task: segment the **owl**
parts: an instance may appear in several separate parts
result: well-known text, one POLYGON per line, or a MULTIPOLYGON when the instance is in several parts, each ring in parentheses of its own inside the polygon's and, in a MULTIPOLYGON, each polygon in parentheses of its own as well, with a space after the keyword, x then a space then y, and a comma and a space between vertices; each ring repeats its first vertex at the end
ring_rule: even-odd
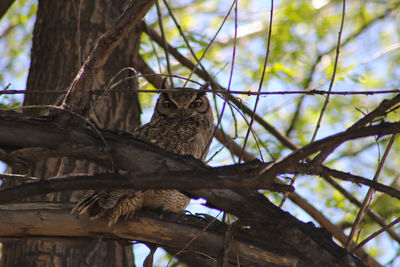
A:
MULTIPOLYGON (((134 137, 149 143, 151 143, 174 153, 182 155, 190 155, 196 158, 204 161, 206 155, 208 151, 213 132, 213 113, 208 99, 204 91, 189 90, 185 88, 174 88, 180 90, 162 92, 158 99, 150 122, 137 129, 132 133, 134 137)), ((85 195, 72 210, 71 213, 79 212, 79 214, 87 212, 91 220, 101 217, 107 217, 110 226, 116 223, 120 217, 130 218, 135 212, 143 207, 178 213, 183 212, 191 200, 185 195, 177 190, 172 189, 164 190, 105 190, 100 192, 96 192, 92 190, 88 191, 85 195)), ((166 79, 163 80, 162 88, 167 88, 166 79)))

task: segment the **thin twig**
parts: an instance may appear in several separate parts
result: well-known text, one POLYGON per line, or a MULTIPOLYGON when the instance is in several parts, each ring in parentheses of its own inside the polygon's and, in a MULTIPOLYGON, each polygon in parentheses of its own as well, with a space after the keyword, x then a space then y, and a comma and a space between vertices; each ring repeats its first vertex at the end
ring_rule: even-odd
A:
POLYGON ((367 243, 371 240, 378 236, 379 235, 395 225, 400 222, 400 217, 399 217, 391 223, 382 228, 369 236, 356 246, 351 252, 352 253, 356 252, 357 250, 361 248, 367 243))
MULTIPOLYGON (((328 93, 325 100, 318 119, 316 127, 314 131, 310 142, 314 141, 317 135, 324 114, 328 104, 329 103, 330 93, 332 90, 335 79, 338 62, 340 51, 341 41, 341 37, 343 29, 344 23, 346 5, 346 1, 344 0, 343 0, 342 13, 342 17, 339 31, 338 35, 338 39, 336 47, 336 52, 333 72, 332 76, 328 90, 328 93)), ((279 206, 282 207, 284 203, 288 196, 288 194, 286 193, 281 201, 279 206)), ((294 175, 290 183, 291 186, 293 186, 298 176, 294 175)), ((315 69, 316 65, 316 64, 312 65, 315 69)), ((312 75, 308 78, 312 79, 312 75)))
MULTIPOLYGON (((189 42, 186 37, 186 36, 177 20, 170 7, 166 0, 163 0, 163 2, 167 9, 170 16, 174 23, 180 34, 180 35, 184 41, 186 46, 189 50, 196 62, 197 63, 195 67, 192 71, 188 78, 190 79, 190 78, 192 74, 199 65, 204 71, 205 69, 206 68, 202 65, 201 60, 203 58, 198 59, 189 42)), ((204 56, 206 51, 204 51, 203 56, 204 56)), ((187 83, 185 83, 184 88, 186 84, 187 83)))
MULTIPOLYGON (((365 211, 368 207, 370 202, 372 199, 373 194, 375 190, 371 187, 368 191, 365 197, 361 207, 357 215, 351 230, 351 232, 349 236, 345 246, 346 250, 350 251, 351 249, 352 241, 359 224, 361 221, 365 213, 365 211)), ((381 161, 374 176, 373 181, 373 182, 377 182, 379 176, 389 153, 395 140, 396 134, 393 134, 385 151, 381 161)))
MULTIPOLYGON (((214 223, 215 223, 217 219, 215 218, 213 218, 201 231, 188 242, 177 252, 172 256, 167 265, 167 267, 168 267, 172 259, 176 257, 186 250, 202 233, 206 232, 209 227, 214 223)), ((221 212, 216 216, 217 218, 221 212)))
MULTIPOLYGON (((229 94, 244 95, 250 96, 255 95, 291 95, 295 94, 304 95, 324 95, 328 94, 333 95, 341 95, 345 96, 350 95, 359 95, 372 96, 380 94, 400 94, 400 89, 389 89, 387 90, 366 90, 360 91, 356 90, 352 91, 333 91, 329 92, 325 90, 293 91, 287 91, 257 92, 250 91, 230 90, 229 94)), ((68 92, 67 90, 38 91, 14 90, 6 90, 9 86, 3 89, 7 91, 0 91, 0 95, 28 94, 64 94, 68 92)), ((157 75, 177 78, 186 80, 195 83, 199 82, 178 75, 158 74, 145 74, 134 76, 127 77, 119 81, 112 85, 112 88, 124 81, 137 78, 138 77, 145 77, 149 75, 157 75)), ((217 93, 224 94, 226 91, 223 89, 207 89, 201 90, 207 93, 217 93)), ((134 93, 159 93, 159 91, 152 89, 137 89, 134 93)), ((93 89, 88 92, 95 94, 100 94, 104 92, 104 89, 93 89)), ((113 90, 113 92, 121 92, 130 93, 125 90, 113 90)))
MULTIPOLYGON (((362 203, 350 193, 347 191, 342 187, 335 181, 330 177, 325 175, 324 179, 332 186, 337 190, 346 198, 357 207, 361 207, 362 203)), ((368 216, 382 227, 386 227, 387 223, 386 225, 385 219, 381 217, 378 213, 371 209, 369 209, 365 212, 367 212, 368 216)), ((400 244, 400 236, 392 229, 388 229, 388 232, 390 236, 400 244)), ((346 240, 344 240, 343 244, 345 244, 346 240)))
MULTIPOLYGON (((342 48, 345 46, 356 38, 363 33, 373 25, 377 22, 385 18, 394 10, 400 5, 396 4, 386 10, 380 15, 370 20, 364 24, 358 29, 347 37, 341 44, 342 48)), ((325 55, 329 55, 331 53, 337 48, 336 44, 329 49, 324 52, 318 54, 314 62, 311 66, 309 73, 303 83, 303 89, 308 90, 312 81, 313 74, 315 73, 316 68, 319 64, 322 59, 325 55)), ((292 119, 291 118, 291 123, 287 131, 286 130, 286 135, 289 136, 290 132, 293 130, 295 122, 299 116, 302 105, 304 99, 304 95, 299 101, 292 119)), ((336 92, 331 92, 330 95, 336 94, 336 92)))
MULTIPOLYGON (((149 38, 150 43, 152 48, 153 53, 156 59, 158 68, 159 72, 158 70, 159 73, 163 73, 163 70, 161 65, 161 61, 155 46, 154 41, 153 39, 149 38)), ((149 26, 145 23, 142 23, 143 28, 144 27, 148 27, 149 26)))
MULTIPOLYGON (((267 41, 267 46, 266 53, 264 61, 263 69, 261 77, 259 84, 259 87, 257 92, 259 93, 261 92, 264 80, 266 69, 268 63, 270 48, 271 36, 272 32, 273 14, 274 2, 275 1, 271 0, 270 16, 269 23, 269 27, 267 41)), ((246 146, 252 126, 254 122, 256 112, 260 96, 261 95, 257 94, 255 103, 249 126, 245 136, 244 143, 242 149, 242 151, 239 157, 239 163, 240 163, 242 159, 242 155, 246 147, 246 146)))
POLYGON ((23 180, 30 181, 34 181, 39 180, 39 178, 26 175, 16 174, 9 174, 1 173, 0 175, 0 179, 17 179, 22 181, 23 180))
MULTIPOLYGON (((229 15, 231 11, 233 6, 235 7, 234 10, 235 15, 234 36, 234 44, 232 54, 231 66, 229 79, 228 83, 227 92, 229 93, 233 75, 235 58, 236 54, 236 48, 237 28, 237 15, 238 17, 237 11, 238 13, 237 6, 237 1, 235 0, 232 5, 230 10, 225 18, 229 15)), ((214 128, 213 134, 209 140, 208 141, 208 145, 205 147, 208 148, 211 143, 216 131, 220 126, 225 110, 227 102, 229 101, 227 97, 223 97, 223 103, 221 111, 220 115, 219 113, 217 123, 214 128)), ((202 155, 203 153, 202 158, 204 155, 207 151, 208 150, 204 149, 202 155)))
POLYGON ((336 49, 336 53, 333 71, 332 76, 328 90, 328 93, 326 97, 325 101, 321 110, 319 118, 311 140, 312 143, 315 139, 317 135, 324 114, 328 104, 329 103, 330 93, 332 90, 335 79, 337 68, 340 51, 341 42, 341 38, 344 24, 346 5, 346 0, 343 0, 342 11, 342 17, 339 31, 338 35, 338 39, 336 49))
MULTIPOLYGON (((168 74, 170 75, 172 74, 169 57, 169 51, 168 53, 166 38, 162 20, 162 15, 160 7, 159 2, 158 0, 155 1, 156 6, 158 21, 158 23, 162 39, 163 39, 163 45, 165 56, 166 61, 167 69, 168 74)), ((171 79, 169 79, 171 87, 174 88, 174 85, 173 80, 171 76, 168 77, 171 79)))
POLYGON ((241 224, 240 220, 239 220, 229 224, 228 228, 225 233, 223 241, 223 246, 219 255, 217 259, 217 266, 220 267, 227 267, 228 265, 228 260, 230 251, 232 248, 233 234, 234 230, 236 230, 238 226, 238 224, 241 224))
MULTIPOLYGON (((9 92, 11 91, 9 90, 8 89, 10 88, 11 84, 12 83, 9 83, 2 89, 4 93, 9 92)), ((0 93, 2 93, 1 91, 0 93)))

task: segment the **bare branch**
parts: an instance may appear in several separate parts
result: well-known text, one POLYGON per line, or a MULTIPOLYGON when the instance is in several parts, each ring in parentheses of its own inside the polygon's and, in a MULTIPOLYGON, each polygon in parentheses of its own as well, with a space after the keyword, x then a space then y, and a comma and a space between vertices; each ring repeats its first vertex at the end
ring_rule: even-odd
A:
POLYGON ((322 119, 329 102, 330 94, 332 90, 335 79, 338 62, 340 51, 341 43, 341 39, 344 23, 346 7, 346 0, 342 0, 342 15, 340 27, 338 34, 338 38, 336 48, 336 52, 333 71, 328 90, 328 93, 325 100, 318 119, 317 124, 313 133, 311 140, 312 143, 315 139, 319 130, 322 119))
MULTIPOLYGON (((132 221, 121 221, 110 228, 103 219, 92 221, 85 217, 79 219, 69 214, 72 205, 49 203, 20 203, 15 205, 0 206, 0 239, 22 237, 52 237, 73 238, 82 237, 103 238, 136 240, 153 243, 162 246, 181 248, 190 241, 189 251, 199 251, 216 259, 218 252, 223 245, 224 233, 215 227, 206 231, 202 230, 205 224, 204 219, 192 216, 186 216, 181 219, 166 215, 164 220, 155 218, 154 214, 147 213, 137 214, 132 221), (194 236, 198 237, 192 241, 194 236)), ((262 262, 266 264, 275 264, 279 266, 293 266, 297 262, 296 258, 281 255, 253 245, 251 246, 244 240, 237 238, 231 243, 240 255, 241 264, 252 265, 262 262)), ((230 256, 230 262, 236 262, 233 252, 230 256)), ((214 222, 222 229, 227 227, 219 222, 214 222)))
MULTIPOLYGON (((190 69, 195 69, 195 73, 200 77, 206 81, 210 82, 213 89, 218 90, 222 89, 226 92, 224 94, 228 99, 231 102, 235 105, 245 113, 251 116, 253 115, 252 109, 251 109, 244 104, 233 96, 233 95, 228 93, 224 87, 219 84, 213 79, 211 75, 203 70, 196 68, 196 65, 184 56, 176 49, 169 44, 167 46, 169 53, 174 56, 180 63, 190 69)), ((297 146, 270 124, 265 121, 262 117, 255 113, 255 120, 280 141, 284 145, 292 150, 296 150, 297 146)), ((143 31, 149 35, 149 37, 155 41, 162 47, 163 42, 161 36, 154 30, 149 27, 142 26, 143 31)))
MULTIPOLYGON (((287 91, 269 91, 259 92, 250 91, 230 90, 229 92, 233 95, 292 95, 296 94, 303 95, 325 95, 329 93, 331 95, 365 95, 370 96, 384 94, 400 94, 400 89, 374 90, 363 90, 341 91, 333 91, 329 92, 326 90, 314 90, 303 90, 299 91, 295 90, 287 91)), ((68 92, 67 90, 38 91, 15 90, 5 90, 0 91, 0 95, 30 94, 64 94, 68 92)), ((155 93, 166 92, 159 89, 137 89, 133 92, 121 89, 114 89, 108 93, 155 93)), ((146 77, 146 80, 151 75, 176 77, 181 79, 185 78, 177 75, 155 74, 146 74, 146 72, 141 72, 145 75, 136 75, 125 78, 119 81, 130 80, 139 77, 146 77)), ((208 93, 216 93, 225 94, 225 90, 213 89, 201 89, 201 91, 208 93)), ((88 92, 94 94, 104 94, 104 89, 93 89, 88 92)), ((166 89, 169 90, 176 90, 174 89, 166 89)), ((193 80, 189 80, 193 82, 193 80)))
POLYGON ((263 68, 261 77, 259 82, 259 86, 257 92, 259 94, 257 94, 252 114, 248 129, 245 136, 244 143, 242 147, 241 153, 239 157, 239 163, 241 162, 243 151, 244 153, 249 136, 251 129, 252 131, 252 126, 254 122, 257 108, 260 99, 260 95, 259 93, 261 92, 264 80, 266 69, 268 62, 270 50, 271 37, 272 31, 273 16, 274 6, 274 2, 275 1, 271 0, 270 16, 269 21, 269 25, 267 41, 266 54, 265 53, 263 68))
POLYGON ((298 162, 307 158, 313 154, 324 150, 328 149, 333 146, 338 146, 343 143, 352 140, 364 137, 378 135, 378 136, 392 134, 400 132, 400 123, 390 123, 384 122, 378 125, 370 126, 359 128, 352 128, 340 133, 332 135, 323 139, 318 140, 305 146, 298 150, 293 152, 284 158, 275 162, 264 169, 261 174, 262 176, 267 177, 271 175, 274 176, 276 175, 286 168, 298 162))
MULTIPOLYGON (((374 188, 370 187, 365 197, 354 222, 346 244, 346 248, 349 252, 350 251, 352 247, 352 240, 359 225, 361 221, 364 216, 365 212, 368 208, 372 199, 374 192, 374 188)), ((395 140, 396 134, 393 134, 387 146, 381 161, 380 160, 379 165, 374 176, 372 180, 373 182, 377 182, 381 172, 384 164, 390 151, 395 140)))
POLYGON ((14 0, 3 0, 0 5, 0 19, 5 15, 7 11, 11 6, 14 2, 14 0))
MULTIPOLYGON (((348 131, 354 129, 358 128, 363 127, 368 124, 373 122, 376 118, 386 115, 388 112, 388 110, 393 109, 396 105, 400 103, 400 93, 393 98, 391 99, 386 99, 382 101, 378 107, 371 112, 369 113, 359 120, 349 128, 348 127, 348 131)), ((333 152, 341 143, 333 143, 328 147, 327 147, 317 155, 314 159, 314 161, 321 163, 325 160, 327 156, 333 152)))
POLYGON ((400 222, 400 217, 398 218, 389 224, 377 231, 371 235, 369 236, 354 248, 352 251, 356 251, 363 247, 363 246, 371 240, 379 235, 384 232, 389 230, 389 229, 395 225, 400 222))
MULTIPOLYGON (((128 173, 124 174, 108 173, 89 175, 83 174, 52 177, 18 185, 13 187, 7 187, 0 190, 0 203, 5 203, 23 199, 27 197, 55 192, 90 189, 102 190, 107 189, 178 189, 182 191, 187 191, 201 189, 234 189, 241 190, 245 189, 250 190, 265 189, 275 191, 283 192, 288 190, 293 191, 292 187, 281 184, 267 184, 264 187, 256 178, 255 174, 261 163, 228 166, 206 170, 198 170, 163 172, 165 171, 146 173, 128 173)), ((17 178, 21 177, 18 174, 17 178)))
MULTIPOLYGON (((5 153, 0 153, 0 158, 11 163, 15 160, 20 159, 29 161, 40 160, 39 154, 43 157, 56 156, 71 156, 93 160, 105 166, 111 166, 111 157, 118 168, 125 170, 144 172, 153 172, 158 165, 160 169, 159 174, 168 176, 168 171, 196 171, 193 175, 200 177, 215 174, 228 176, 231 171, 231 176, 236 178, 236 187, 242 179, 236 175, 241 174, 246 181, 247 188, 271 188, 272 182, 276 175, 287 172, 301 160, 329 146, 333 143, 335 144, 373 135, 384 135, 400 132, 400 123, 382 123, 378 125, 352 129, 312 143, 276 162, 268 165, 256 165, 256 169, 260 168, 264 169, 259 177, 250 173, 247 165, 229 166, 211 170, 200 161, 190 157, 181 156, 170 153, 153 145, 135 140, 129 136, 116 135, 102 130, 101 134, 108 144, 108 150, 97 135, 92 134, 85 129, 62 130, 44 118, 40 120, 32 119, 22 114, 6 112, 0 114, 0 147, 8 148, 11 152, 5 153), (137 157, 138 153, 142 157, 137 157), (11 119, 7 115, 11 116, 11 119)), ((218 179, 214 183, 221 183, 220 186, 228 186, 218 179)), ((172 187, 182 188, 177 184, 172 187)), ((185 173, 179 173, 184 178, 185 173)), ((254 171, 254 166, 249 165, 254 171)))
POLYGON ((400 191, 394 188, 363 177, 346 172, 341 171, 332 169, 314 162, 309 162, 311 163, 298 164, 295 168, 294 172, 298 172, 304 174, 313 175, 317 175, 324 178, 329 177, 333 177, 340 180, 353 182, 358 184, 362 184, 367 186, 377 191, 388 194, 389 196, 400 199, 400 191))
POLYGON ((101 37, 79 71, 74 80, 63 101, 62 108, 70 110, 81 115, 85 115, 90 107, 90 93, 89 93, 96 75, 103 66, 111 53, 125 35, 126 35, 139 23, 150 8, 154 4, 154 0, 133 0, 111 28, 105 33, 101 37))

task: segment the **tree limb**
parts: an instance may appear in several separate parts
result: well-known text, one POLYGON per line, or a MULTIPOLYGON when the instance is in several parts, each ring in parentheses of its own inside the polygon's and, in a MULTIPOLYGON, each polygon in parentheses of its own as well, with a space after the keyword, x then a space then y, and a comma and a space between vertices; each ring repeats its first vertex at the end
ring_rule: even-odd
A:
POLYGON ((287 156, 277 161, 273 164, 271 164, 262 171, 262 175, 265 177, 271 176, 275 176, 283 170, 289 166, 293 166, 298 162, 306 159, 313 154, 327 149, 333 145, 336 147, 348 141, 353 140, 360 138, 377 135, 380 136, 397 133, 400 131, 400 123, 395 123, 383 122, 377 125, 349 129, 343 132, 338 133, 311 143, 293 152, 287 156))
POLYGON ((14 2, 14 0, 3 0, 0 4, 0 21, 1 19, 6 13, 11 6, 14 2))
POLYGON ((395 198, 400 199, 400 191, 394 188, 366 178, 346 172, 343 172, 338 170, 332 169, 314 162, 309 163, 299 163, 295 168, 295 172, 303 174, 313 175, 317 175, 321 177, 333 177, 340 180, 353 182, 358 184, 362 184, 367 186, 377 191, 385 193, 395 198))
MULTIPOLYGON (((108 173, 89 175, 86 174, 68 175, 60 177, 52 177, 48 178, 21 184, 13 187, 4 188, 0 190, 0 203, 4 203, 11 202, 33 196, 56 192, 93 189, 97 190, 114 189, 177 189, 183 191, 187 191, 201 189, 235 189, 240 190, 247 189, 251 189, 255 190, 260 189, 260 183, 255 179, 255 175, 250 173, 258 169, 258 163, 253 166, 249 164, 233 166, 229 166, 206 170, 198 170, 161 172, 157 171, 149 173, 137 173, 131 172, 123 174, 112 173, 108 173)), ((262 189, 274 191, 289 191, 294 192, 293 187, 281 184, 271 184, 262 189)), ((9 174, 8 179, 12 178, 9 174)), ((20 178, 19 174, 16 178, 20 178)))
MULTIPOLYGON (((391 99, 386 99, 381 102, 377 108, 370 112, 351 126, 347 131, 363 127, 368 124, 372 123, 376 118, 384 116, 388 113, 388 110, 393 109, 393 107, 400 103, 400 93, 393 98, 391 99)), ((339 142, 333 142, 335 143, 331 143, 329 147, 326 147, 326 149, 322 151, 316 156, 314 160, 320 163, 322 163, 328 156, 330 154, 342 143, 339 142)))
MULTIPOLYGON (((178 189, 182 191, 186 191, 202 189, 232 189, 241 190, 245 189, 250 190, 266 189, 272 191, 288 191, 293 192, 293 188, 283 184, 273 184, 263 187, 256 177, 257 170, 266 164, 254 163, 221 167, 207 170, 172 171, 168 172, 134 173, 130 172, 124 174, 108 173, 89 175, 85 174, 77 175, 68 175, 60 177, 53 177, 39 180, 0 190, 0 203, 5 203, 23 199, 27 197, 55 192, 92 189, 96 190, 113 189, 178 189)), ((324 176, 331 176, 339 179, 367 185, 376 190, 387 194, 393 197, 400 199, 400 192, 394 188, 367 179, 356 175, 339 171, 317 164, 308 164, 298 163, 293 169, 293 171, 287 170, 286 173, 294 172, 303 174, 324 176)), ((23 176, 24 179, 33 180, 37 179, 23 176)), ((8 175, 4 177, 10 179, 13 175, 8 175)), ((20 179, 22 175, 16 175, 16 178, 20 179)))
MULTIPOLYGON (((152 179, 154 187, 188 190, 210 188, 257 189, 262 188, 273 189, 272 185, 276 175, 290 172, 300 161, 334 143, 342 143, 349 140, 374 135, 392 134, 400 131, 400 123, 382 123, 378 125, 352 129, 342 132, 312 143, 271 164, 240 165, 223 167, 211 169, 200 161, 188 156, 179 156, 159 148, 153 145, 144 143, 125 135, 117 135, 113 133, 99 130, 95 133, 101 134, 104 141, 108 143, 109 149, 105 148, 103 143, 86 129, 61 130, 50 123, 53 122, 43 118, 39 120, 15 113, 6 112, 0 114, 0 146, 10 151, 0 151, 0 159, 13 164, 16 159, 31 161, 42 159, 38 155, 51 156, 72 156, 89 159, 109 167, 113 164, 120 169, 137 172, 145 172, 141 174, 131 174, 124 176, 123 181, 112 182, 113 175, 108 175, 108 180, 104 177, 98 181, 98 187, 108 187, 105 185, 125 186, 124 182, 129 183, 129 177, 134 177, 136 187, 147 187, 149 179, 152 179), (188 181, 187 177, 195 177, 197 180, 188 181), (259 168, 262 168, 261 175, 257 177, 259 168), (171 181, 166 185, 165 180, 171 181), (32 133, 27 136, 26 132, 32 133), (11 120, 7 115, 12 116, 11 120), (24 146, 28 148, 18 148, 24 146)), ((380 184, 372 184, 366 179, 362 179, 351 176, 353 180, 372 186, 395 197, 399 196, 397 191, 391 190, 380 184)), ((82 189, 89 185, 79 176, 80 182, 70 187, 63 185, 64 190, 82 189)), ((350 179, 348 175, 325 168, 324 172, 342 179, 350 179)), ((38 182, 44 190, 55 190, 52 180, 38 182)), ((311 173, 311 168, 304 168, 303 173, 321 175, 321 170, 314 166, 311 173)), ((67 179, 59 180, 60 183, 69 183, 67 179)), ((25 187, 34 188, 35 184, 31 183, 25 187)), ((9 199, 13 198, 11 193, 9 199)))
MULTIPOLYGON (((214 80, 210 74, 206 72, 199 68, 196 68, 195 64, 184 56, 176 49, 169 44, 168 43, 167 48, 169 53, 174 56, 175 59, 183 65, 192 70, 194 69, 196 74, 203 79, 210 82, 213 89, 224 89, 224 87, 219 84, 214 80)), ((257 114, 254 114, 255 120, 280 141, 284 145, 289 148, 293 150, 297 149, 297 146, 294 144, 286 137, 282 134, 274 127, 257 114)), ((244 104, 227 91, 224 95, 229 101, 233 103, 246 114, 253 116, 253 110, 244 104)), ((163 41, 160 35, 153 29, 147 26, 143 22, 142 26, 142 30, 153 40, 163 47, 163 41)))
POLYGON ((74 113, 85 115, 90 107, 90 94, 89 92, 92 87, 95 77, 101 69, 112 52, 122 39, 126 35, 138 24, 147 13, 151 6, 154 4, 155 0, 132 0, 125 10, 110 29, 105 33, 101 37, 98 41, 73 81, 70 88, 63 101, 62 107, 74 113))
MULTIPOLYGON (((136 240, 179 249, 183 247, 189 242, 193 240, 186 250, 204 253, 215 259, 219 251, 223 247, 224 231, 225 225, 218 221, 206 231, 201 231, 206 222, 201 218, 193 216, 186 216, 164 215, 165 219, 159 219, 152 213, 143 212, 135 216, 132 220, 126 221, 121 220, 110 228, 103 219, 91 221, 85 216, 78 218, 68 213, 72 205, 51 203, 19 203, 14 205, 0 206, 0 240, 5 238, 28 237, 78 238, 85 237, 136 240)), ((295 266, 298 260, 293 257, 284 255, 284 251, 272 251, 249 244, 247 240, 238 238, 233 239, 232 245, 240 257, 240 263, 244 265, 253 265, 266 264, 266 266, 295 266)), ((232 252, 229 259, 231 263, 236 263, 236 257, 232 252)))

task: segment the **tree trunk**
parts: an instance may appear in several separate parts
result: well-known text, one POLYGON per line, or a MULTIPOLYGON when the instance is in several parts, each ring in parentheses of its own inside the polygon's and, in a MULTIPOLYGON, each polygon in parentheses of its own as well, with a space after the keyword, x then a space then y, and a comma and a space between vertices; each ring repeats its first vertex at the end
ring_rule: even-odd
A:
MULTIPOLYGON (((64 1, 40 0, 37 15, 33 36, 33 45, 31 55, 31 62, 27 84, 27 90, 34 91, 67 90, 81 65, 93 47, 96 41, 123 11, 125 1, 120 0, 64 1)), ((33 240, 8 241, 3 243, 1 266, 55 266, 59 267, 70 266, 134 266, 132 246, 115 241, 106 241, 98 239, 58 240, 51 239, 45 240, 33 240)), ((140 109, 136 94, 113 93, 99 97, 93 97, 93 107, 89 118, 100 127, 113 130, 130 131, 134 130, 139 124, 140 109)), ((136 29, 116 48, 96 80, 93 89, 104 89, 112 77, 120 70, 125 67, 132 66, 132 62, 138 51, 140 32, 136 29)), ((95 164, 66 158, 52 158, 30 167, 26 171, 22 166, 13 171, 39 177, 47 177, 60 174, 77 173, 94 173, 100 169, 95 164)), ((50 94, 28 94, 24 101, 24 106, 41 105, 53 105, 59 103, 64 95, 50 94)), ((76 201, 80 192, 72 193, 59 193, 31 199, 46 201, 76 201)), ((137 88, 137 83, 131 81, 120 85, 117 89, 132 90, 137 88)), ((28 108, 23 112, 34 114, 43 114, 46 109, 28 108)), ((123 75, 134 74, 124 70, 123 75)), ((123 76, 119 75, 116 81, 123 76)))

